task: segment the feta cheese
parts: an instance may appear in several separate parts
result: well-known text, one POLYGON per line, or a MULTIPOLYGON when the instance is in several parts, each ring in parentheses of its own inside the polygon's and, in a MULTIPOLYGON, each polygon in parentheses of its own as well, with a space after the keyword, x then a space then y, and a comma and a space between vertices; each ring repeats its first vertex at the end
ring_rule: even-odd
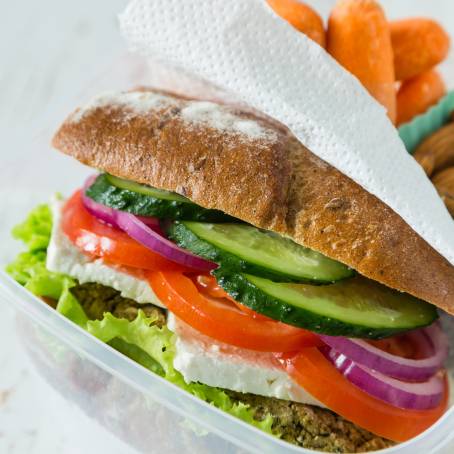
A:
POLYGON ((177 334, 174 366, 183 376, 186 382, 198 382, 212 386, 245 393, 250 393, 324 407, 300 386, 291 380, 287 373, 277 365, 271 353, 259 352, 231 346, 218 342, 199 333, 169 313, 168 322, 168 327, 177 334))
POLYGON ((98 283, 106 286, 111 287, 120 292, 123 297, 128 298, 142 304, 151 303, 160 307, 164 307, 154 293, 147 280, 128 273, 122 267, 104 263, 102 259, 94 259, 82 253, 66 236, 61 228, 61 213, 63 201, 54 198, 51 204, 53 219, 53 227, 50 242, 47 253, 47 261, 46 265, 49 270, 65 274, 78 280, 81 284, 89 282, 98 283))

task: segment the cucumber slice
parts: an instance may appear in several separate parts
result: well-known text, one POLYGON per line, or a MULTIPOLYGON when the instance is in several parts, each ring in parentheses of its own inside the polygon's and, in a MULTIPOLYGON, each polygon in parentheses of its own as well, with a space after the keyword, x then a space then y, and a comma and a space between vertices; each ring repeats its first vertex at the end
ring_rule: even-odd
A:
POLYGON ((116 177, 112 175, 106 174, 106 178, 109 183, 114 186, 121 189, 129 190, 129 191, 144 195, 149 196, 153 198, 187 203, 192 203, 190 200, 176 193, 172 192, 151 187, 151 186, 144 185, 131 181, 126 180, 116 177))
POLYGON ((169 228, 169 236, 181 247, 189 250, 195 254, 219 264, 224 268, 236 271, 242 271, 282 282, 293 282, 310 281, 318 283, 331 283, 352 276, 353 272, 350 268, 319 253, 304 247, 290 240, 272 232, 264 231, 246 224, 217 224, 190 222, 177 222, 169 228))
POLYGON ((358 276, 329 285, 319 286, 304 284, 276 283, 266 279, 242 273, 235 273, 221 268, 213 271, 220 286, 237 301, 262 314, 285 323, 327 335, 378 339, 391 336, 395 334, 429 325, 437 319, 438 315, 435 307, 412 296, 395 291, 368 279, 358 276))
POLYGON ((150 216, 167 219, 176 220, 190 220, 212 222, 242 222, 218 210, 206 209, 193 203, 188 199, 178 194, 125 180, 106 174, 101 174, 86 191, 86 195, 99 203, 118 210, 124 211, 141 216, 150 216))

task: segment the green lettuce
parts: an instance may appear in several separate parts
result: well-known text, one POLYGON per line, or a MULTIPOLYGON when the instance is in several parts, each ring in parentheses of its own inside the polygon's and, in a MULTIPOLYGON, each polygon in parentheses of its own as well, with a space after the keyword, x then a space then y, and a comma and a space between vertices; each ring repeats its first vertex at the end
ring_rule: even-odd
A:
POLYGON ((52 217, 49 205, 40 205, 30 213, 27 219, 13 230, 13 236, 24 242, 29 251, 21 253, 6 269, 11 276, 35 295, 50 298, 57 301, 56 310, 69 319, 102 341, 110 345, 148 369, 162 376, 170 382, 203 400, 226 412, 271 434, 275 435, 272 430, 273 419, 270 414, 261 421, 254 420, 254 411, 247 405, 240 402, 235 402, 221 389, 198 383, 186 383, 183 377, 173 366, 175 354, 175 336, 165 325, 161 328, 154 324, 155 320, 146 317, 143 311, 139 311, 138 315, 134 321, 117 318, 110 313, 105 313, 102 320, 89 320, 79 302, 69 290, 77 283, 68 276, 46 270, 46 250, 49 244, 52 226, 52 217))
POLYGON ((38 206, 32 211, 24 222, 14 227, 12 234, 14 238, 23 241, 26 245, 29 251, 45 251, 48 245, 52 228, 52 216, 50 207, 46 203, 38 206))
MULTIPOLYGON (((190 393, 239 418, 271 434, 273 421, 272 416, 268 416, 262 421, 256 421, 253 417, 253 413, 247 405, 233 402, 223 390, 198 383, 186 383, 182 375, 174 369, 173 362, 175 355, 175 335, 165 325, 161 328, 153 324, 155 319, 147 318, 143 311, 139 311, 138 315, 134 321, 116 318, 110 313, 105 313, 103 320, 87 321, 84 327, 87 331, 102 341, 110 344, 121 339, 127 345, 135 346, 159 364, 159 369, 155 367, 150 368, 156 373, 160 373, 164 378, 190 393)), ((75 298, 66 299, 64 308, 59 304, 56 309, 71 320, 72 314, 77 314, 82 308, 75 298), (66 304, 71 301, 71 305, 66 304)), ((143 361, 138 361, 143 365, 143 361)))
POLYGON ((49 205, 40 205, 31 212, 25 221, 14 228, 12 233, 13 237, 24 242, 28 250, 19 254, 15 260, 11 264, 6 267, 6 271, 17 281, 34 294, 41 297, 45 297, 57 300, 61 298, 68 298, 69 288, 75 285, 75 281, 69 277, 61 274, 48 271, 46 267, 46 252, 50 239, 52 227, 52 215, 49 205))

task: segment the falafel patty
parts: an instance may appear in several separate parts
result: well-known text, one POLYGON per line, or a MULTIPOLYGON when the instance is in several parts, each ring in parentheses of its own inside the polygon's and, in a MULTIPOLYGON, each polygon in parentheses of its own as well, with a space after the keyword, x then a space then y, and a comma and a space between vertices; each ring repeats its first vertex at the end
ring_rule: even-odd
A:
MULTIPOLYGON (((326 452, 343 453, 367 452, 386 448, 395 445, 392 441, 387 440, 357 426, 329 410, 314 406, 274 398, 236 392, 225 390, 232 400, 246 404, 250 407, 256 420, 262 420, 269 414, 274 418, 273 430, 280 435, 283 440, 302 447, 326 452)), ((119 318, 124 318, 131 321, 136 318, 139 310, 143 310, 147 316, 155 319, 155 324, 162 326, 166 324, 166 311, 151 304, 140 304, 130 299, 124 298, 114 289, 93 283, 86 283, 72 288, 71 292, 77 298, 89 319, 102 319, 104 313, 109 312, 119 318)))

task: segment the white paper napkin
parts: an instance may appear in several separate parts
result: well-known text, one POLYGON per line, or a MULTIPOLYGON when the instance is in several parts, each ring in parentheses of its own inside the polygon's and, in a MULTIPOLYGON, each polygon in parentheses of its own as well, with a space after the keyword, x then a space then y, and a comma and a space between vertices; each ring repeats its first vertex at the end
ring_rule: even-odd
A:
POLYGON ((454 223, 438 195, 422 169, 406 151, 394 127, 388 119, 383 108, 367 93, 358 80, 341 67, 324 50, 276 16, 263 0, 132 0, 120 18, 121 29, 133 50, 184 69, 236 94, 245 102, 287 125, 300 141, 314 153, 350 177, 368 191, 378 197, 395 211, 420 235, 454 265, 454 223))

